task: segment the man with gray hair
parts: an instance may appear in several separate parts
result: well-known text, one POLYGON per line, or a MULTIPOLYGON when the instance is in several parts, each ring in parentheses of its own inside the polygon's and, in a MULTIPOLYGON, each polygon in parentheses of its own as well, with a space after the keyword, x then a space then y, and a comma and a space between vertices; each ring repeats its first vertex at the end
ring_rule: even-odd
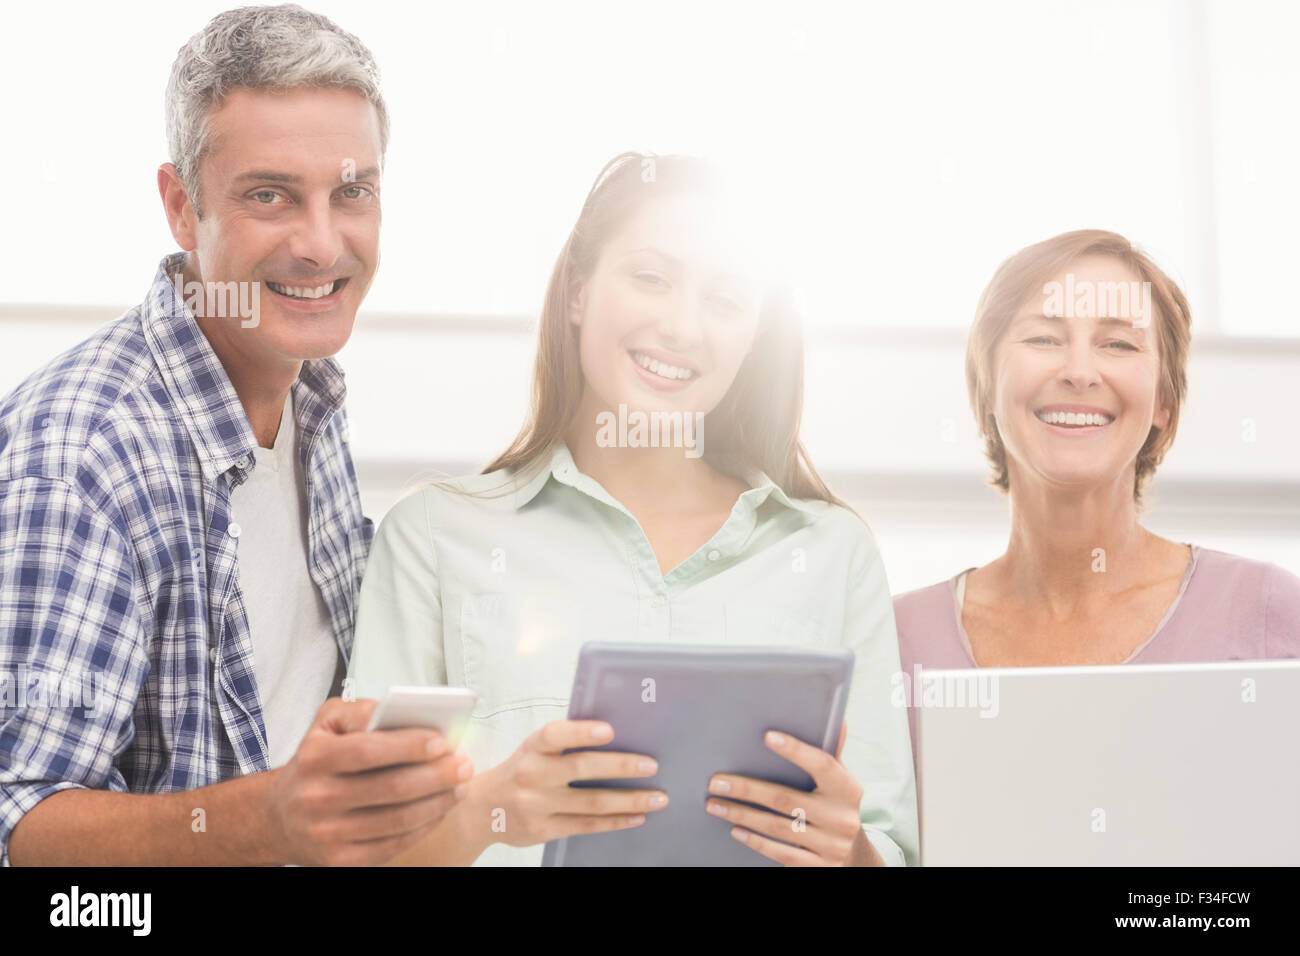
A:
POLYGON ((333 356, 346 343, 379 261, 380 181, 389 123, 372 55, 355 37, 298 5, 238 8, 218 15, 178 52, 166 93, 166 121, 172 162, 161 165, 156 180, 169 225, 181 251, 163 259, 143 303, 30 375, 0 403, 0 668, 10 692, 0 696, 0 861, 17 864, 379 863, 421 841, 459 797, 472 768, 431 730, 364 731, 376 703, 335 699, 351 648, 356 598, 374 530, 362 510, 349 449, 343 375, 333 356), (71 682, 91 692, 59 695, 32 691, 71 682))

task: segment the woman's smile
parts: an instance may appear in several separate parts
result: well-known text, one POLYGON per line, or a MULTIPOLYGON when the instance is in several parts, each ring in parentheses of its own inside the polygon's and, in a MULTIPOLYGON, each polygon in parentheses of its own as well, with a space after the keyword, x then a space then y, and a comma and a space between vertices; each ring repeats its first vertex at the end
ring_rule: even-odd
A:
POLYGON ((628 352, 636 372, 641 380, 656 390, 662 392, 678 392, 687 388, 700 375, 697 370, 684 364, 672 364, 667 359, 643 350, 635 349, 628 352))
POLYGON ((1053 404, 1036 409, 1033 414, 1045 427, 1051 433, 1072 436, 1092 435, 1102 432, 1116 420, 1117 415, 1099 407, 1073 404, 1053 404))

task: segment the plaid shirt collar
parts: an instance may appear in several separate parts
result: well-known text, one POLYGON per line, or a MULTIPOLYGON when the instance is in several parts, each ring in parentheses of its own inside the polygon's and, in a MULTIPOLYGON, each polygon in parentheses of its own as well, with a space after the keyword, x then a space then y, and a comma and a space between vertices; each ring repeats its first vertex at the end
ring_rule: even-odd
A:
MULTIPOLYGON (((205 479, 210 482, 233 467, 247 463, 258 444, 244 408, 222 364, 178 291, 174 277, 183 269, 188 253, 179 251, 162 259, 144 306, 142 319, 145 341, 160 370, 169 393, 181 410, 180 416, 196 447, 205 479)), ((334 358, 304 361, 299 377, 293 388, 296 422, 300 429, 299 452, 305 470, 307 454, 317 433, 345 400, 346 390, 342 369, 334 358)))

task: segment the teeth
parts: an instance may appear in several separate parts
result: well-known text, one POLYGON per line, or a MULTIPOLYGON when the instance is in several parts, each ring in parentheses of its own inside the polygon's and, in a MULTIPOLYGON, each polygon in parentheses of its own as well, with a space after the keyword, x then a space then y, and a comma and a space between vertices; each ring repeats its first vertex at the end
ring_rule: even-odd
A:
POLYGON ((1112 416, 1094 413, 1052 412, 1037 412, 1037 417, 1046 423, 1070 427, 1097 426, 1107 425, 1114 420, 1112 416))
POLYGON ((638 352, 631 353, 635 361, 640 365, 653 373, 669 379, 678 379, 682 380, 690 378, 696 374, 693 370, 671 366, 638 352))
POLYGON ((273 291, 296 298, 313 299, 319 298, 329 294, 333 291, 336 283, 334 282, 315 288, 293 287, 284 286, 276 283, 266 283, 273 291))

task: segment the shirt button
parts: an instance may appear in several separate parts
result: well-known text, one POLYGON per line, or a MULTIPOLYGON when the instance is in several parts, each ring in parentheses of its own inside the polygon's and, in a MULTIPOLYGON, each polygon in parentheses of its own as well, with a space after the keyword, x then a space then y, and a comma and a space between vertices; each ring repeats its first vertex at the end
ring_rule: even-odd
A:
POLYGON ((233 521, 228 527, 227 531, 230 537, 237 538, 240 536, 242 530, 239 524, 233 521))
POLYGON ((41 423, 41 427, 44 428, 50 427, 52 424, 52 419, 48 418, 44 418, 41 423))
POLYGON ((217 661, 218 655, 217 649, 215 647, 210 650, 209 655, 209 659, 211 663, 215 665, 217 661))
POLYGON ((709 552, 708 553, 707 557, 709 561, 717 561, 721 556, 718 550, 714 549, 709 552))
POLYGON ((237 464, 240 469, 247 469, 251 462, 250 455, 246 454, 238 460, 237 464))

